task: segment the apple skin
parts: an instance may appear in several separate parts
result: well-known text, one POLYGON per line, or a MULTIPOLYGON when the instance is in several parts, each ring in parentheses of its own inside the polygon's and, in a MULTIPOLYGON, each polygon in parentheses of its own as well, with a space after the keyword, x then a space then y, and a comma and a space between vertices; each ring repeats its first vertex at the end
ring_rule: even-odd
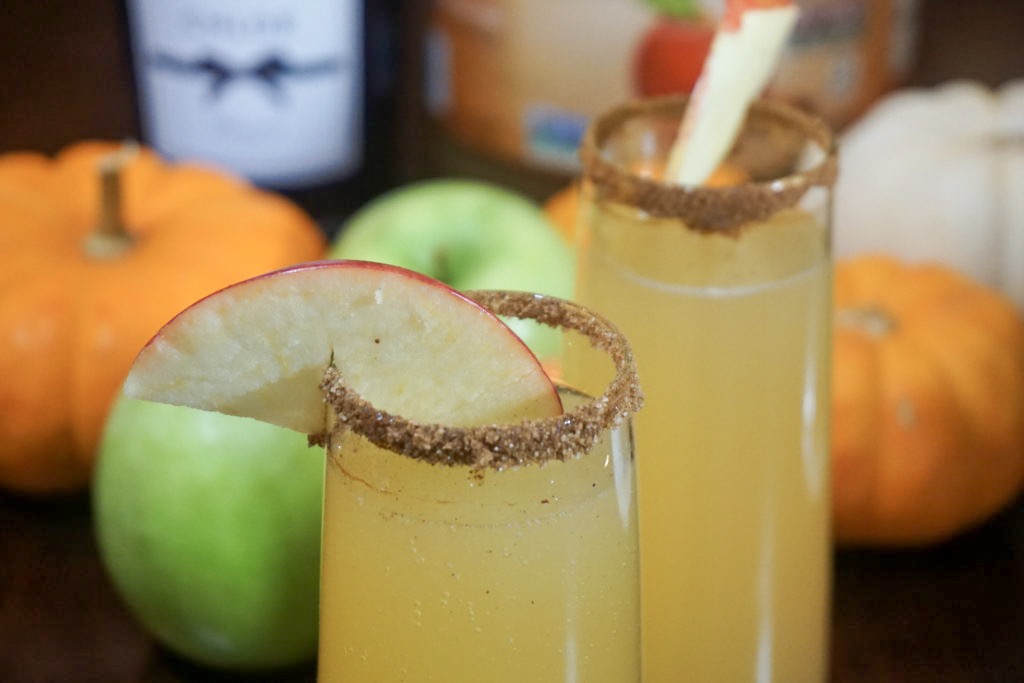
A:
MULTIPOLYGON (((382 262, 410 269, 436 279, 460 291, 479 289, 505 289, 535 292, 569 299, 573 295, 575 260, 572 250, 540 207, 512 190, 482 181, 456 178, 438 178, 407 184, 383 194, 364 206, 343 224, 330 249, 329 257, 382 262)), ((510 326, 542 360, 559 353, 559 332, 530 321, 507 320, 510 326)))
POLYGON ((122 397, 115 403, 101 442, 93 490, 95 529, 103 565, 127 607, 157 640, 174 653, 205 666, 233 670, 271 669, 311 660, 316 651, 323 462, 323 449, 307 447, 305 435, 250 419, 122 397))

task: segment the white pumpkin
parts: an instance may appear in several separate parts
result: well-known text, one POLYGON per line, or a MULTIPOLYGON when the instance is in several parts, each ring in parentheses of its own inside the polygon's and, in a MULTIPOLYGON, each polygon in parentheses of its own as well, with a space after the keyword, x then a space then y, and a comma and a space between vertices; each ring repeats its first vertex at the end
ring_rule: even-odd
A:
POLYGON ((972 81, 955 81, 934 88, 902 89, 887 95, 841 137, 840 172, 835 191, 835 253, 840 258, 868 252, 882 252, 914 262, 933 261, 944 263, 1007 294, 1024 311, 1024 78, 992 90, 972 81))

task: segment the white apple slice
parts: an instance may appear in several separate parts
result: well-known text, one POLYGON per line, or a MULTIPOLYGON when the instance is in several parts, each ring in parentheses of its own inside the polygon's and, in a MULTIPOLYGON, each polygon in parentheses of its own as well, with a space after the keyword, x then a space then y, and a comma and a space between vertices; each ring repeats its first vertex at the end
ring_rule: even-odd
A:
MULTIPOLYGON (((492 289, 529 291, 569 299, 572 294, 575 263, 573 253, 537 204, 505 187, 472 179, 434 178, 400 186, 369 202, 342 225, 329 257, 382 262, 408 268, 438 279, 461 291, 492 289)), ((558 354, 562 348, 559 331, 531 320, 505 319, 512 329, 542 358, 558 354)))
POLYGON ((134 397, 254 418, 309 434, 318 434, 325 429, 325 405, 319 385, 328 364, 333 362, 348 386, 378 408, 416 421, 472 426, 560 414, 561 406, 556 391, 533 353, 495 315, 442 283, 399 267, 359 261, 323 261, 272 272, 225 288, 197 302, 166 324, 139 354, 125 382, 124 393, 134 397))
POLYGON ((701 185, 718 168, 734 142, 752 101, 763 90, 777 63, 780 54, 798 18, 798 7, 790 0, 731 0, 714 39, 690 104, 681 123, 679 136, 671 152, 666 176, 674 182, 685 185, 701 185))

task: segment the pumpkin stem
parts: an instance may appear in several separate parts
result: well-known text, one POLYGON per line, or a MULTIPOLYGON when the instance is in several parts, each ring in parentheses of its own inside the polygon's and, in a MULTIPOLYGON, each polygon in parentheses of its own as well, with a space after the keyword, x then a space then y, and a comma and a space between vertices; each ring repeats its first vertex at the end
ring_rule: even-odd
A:
POLYGON ((115 258, 131 247, 134 238, 126 231, 123 219, 122 185, 121 178, 123 169, 138 153, 138 144, 129 141, 116 151, 101 158, 98 164, 101 191, 99 217, 96 227, 86 240, 83 246, 89 256, 102 259, 115 258))
POLYGON ((887 311, 876 305, 868 305, 867 306, 839 309, 835 315, 835 320, 837 325, 855 329, 875 338, 883 337, 893 332, 898 326, 897 321, 887 311))

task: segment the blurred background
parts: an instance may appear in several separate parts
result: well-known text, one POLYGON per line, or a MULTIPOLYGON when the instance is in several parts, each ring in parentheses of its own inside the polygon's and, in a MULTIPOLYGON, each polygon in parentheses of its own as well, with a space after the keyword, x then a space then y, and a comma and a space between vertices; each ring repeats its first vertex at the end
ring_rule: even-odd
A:
MULTIPOLYGON (((449 173, 493 177, 541 199, 565 183, 574 169, 541 164, 528 152, 497 149, 493 140, 476 135, 461 113, 479 105, 458 99, 454 115, 430 115, 426 100, 437 97, 437 69, 466 58, 451 48, 469 42, 443 21, 432 17, 433 2, 426 0, 367 0, 364 4, 364 77, 361 96, 365 104, 364 161, 354 174, 324 188, 302 187, 289 192, 328 226, 383 190, 416 177, 449 173), (447 55, 437 56, 438 31, 448 39, 447 55)), ((129 3, 95 0, 72 3, 39 3, 26 0, 6 0, 0 36, 0 87, 3 115, 0 119, 0 152, 26 148, 51 153, 70 142, 84 138, 149 139, 153 131, 146 128, 142 99, 134 76, 129 3)), ((900 64, 883 74, 885 67, 865 58, 856 66, 845 91, 831 93, 835 123, 845 125, 885 88, 903 84, 929 86, 960 77, 995 86, 1024 73, 1024 5, 1018 0, 815 0, 804 3, 830 20, 812 37, 828 45, 805 59, 823 65, 846 49, 880 40, 869 35, 871 12, 903 10, 908 16, 896 29, 900 64), (846 36, 826 36, 828 30, 848 32, 846 36), (852 12, 857 16, 852 20, 834 16, 852 12), (860 23, 868 12, 869 25, 860 23)), ((539 45, 552 46, 552 55, 572 55, 577 40, 581 51, 586 47, 587 31, 605 31, 614 18, 626 32, 619 0, 593 0, 589 14, 570 24, 558 6, 572 3, 521 3, 551 8, 552 22, 539 45)), ((614 93, 616 74, 594 68, 578 77, 607 85, 605 92, 614 93)), ((805 89, 821 88, 804 63, 792 71, 805 89)), ((514 85, 491 78, 494 99, 500 103, 514 85)), ((503 65, 476 64, 484 79, 498 73, 503 65)), ((689 4, 651 1, 644 11, 689 4)), ((448 3, 443 13, 458 21, 459 3, 448 3)), ((481 56, 500 59, 498 52, 480 51, 481 56)))

